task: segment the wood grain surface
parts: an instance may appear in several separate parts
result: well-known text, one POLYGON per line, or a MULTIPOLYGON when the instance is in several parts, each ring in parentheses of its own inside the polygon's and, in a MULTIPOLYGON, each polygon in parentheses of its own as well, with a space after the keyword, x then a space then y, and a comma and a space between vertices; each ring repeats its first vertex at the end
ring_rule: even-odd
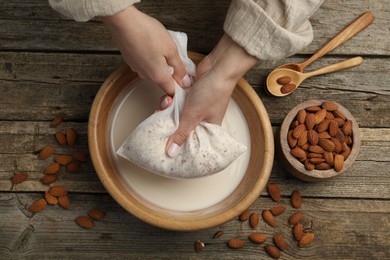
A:
MULTIPOLYGON (((261 221, 258 229, 252 229, 247 222, 242 223, 235 219, 217 227, 195 232, 173 232, 160 229, 144 223, 121 208, 107 193, 97 176, 90 159, 76 173, 69 173, 62 169, 56 183, 70 190, 71 209, 50 206, 40 213, 33 215, 26 210, 34 201, 42 197, 48 187, 40 182, 43 169, 54 157, 39 161, 34 153, 49 143, 56 146, 55 154, 66 154, 76 151, 88 151, 87 127, 90 108, 96 94, 102 83, 123 61, 108 32, 97 19, 84 23, 78 23, 60 15, 51 9, 46 0, 0 1, 0 259, 99 259, 103 258, 128 259, 268 259, 262 245, 255 245, 246 238, 253 231, 263 232, 270 237, 275 233, 283 234, 288 244, 286 251, 281 253, 281 259, 386 259, 390 254, 390 126, 390 89, 389 85, 390 51, 390 0, 326 1, 311 19, 315 41, 297 55, 276 62, 262 61, 245 75, 245 79, 252 85, 267 109, 275 133, 289 110, 301 102, 313 98, 337 101, 351 112, 359 124, 362 141, 361 150, 354 164, 342 175, 322 183, 306 183, 288 174, 280 165, 276 155, 270 181, 281 185, 282 201, 278 203, 272 201, 265 190, 249 210, 259 212, 277 205, 286 205, 287 211, 277 218, 277 227, 273 229, 261 221), (265 78, 274 68, 285 63, 302 62, 339 32, 344 27, 365 11, 372 11, 376 19, 371 26, 304 70, 309 71, 359 55, 365 60, 360 66, 340 72, 308 79, 291 95, 283 98, 275 98, 267 95, 264 90, 265 78), (290 195, 294 189, 299 189, 303 197, 304 226, 315 233, 316 238, 308 248, 298 249, 286 219, 295 211, 290 205, 290 195), (85 230, 75 224, 74 219, 95 207, 100 207, 106 211, 106 218, 91 230, 85 230), (78 144, 73 147, 60 147, 54 138, 55 131, 64 131, 71 126, 78 132, 78 144), (229 238, 240 238, 246 240, 246 246, 239 250, 231 250, 225 245, 229 238), (22 184, 12 185, 10 179, 17 171, 26 171, 30 178, 22 184), (65 122, 56 128, 49 128, 50 120, 60 113, 65 115, 65 122), (205 249, 198 254, 193 250, 196 239, 207 243, 205 249), (222 228, 226 232, 220 239, 213 239, 214 232, 222 228)), ((189 36, 189 49, 206 54, 211 51, 223 32, 222 26, 230 0, 206 1, 169 1, 143 0, 137 7, 160 20, 168 29, 185 31, 189 36)), ((265 244, 273 244, 269 237, 265 244)))

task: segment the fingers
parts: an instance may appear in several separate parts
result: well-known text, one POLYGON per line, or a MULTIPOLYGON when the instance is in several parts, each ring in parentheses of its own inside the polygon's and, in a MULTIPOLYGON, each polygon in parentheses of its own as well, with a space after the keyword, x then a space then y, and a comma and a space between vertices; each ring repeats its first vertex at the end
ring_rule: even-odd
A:
POLYGON ((164 110, 169 107, 173 104, 173 100, 171 96, 166 95, 161 97, 159 110, 164 110))
POLYGON ((172 76, 179 85, 183 87, 190 87, 192 84, 191 78, 189 76, 176 48, 166 57, 167 64, 172 67, 174 68, 174 72, 172 76))

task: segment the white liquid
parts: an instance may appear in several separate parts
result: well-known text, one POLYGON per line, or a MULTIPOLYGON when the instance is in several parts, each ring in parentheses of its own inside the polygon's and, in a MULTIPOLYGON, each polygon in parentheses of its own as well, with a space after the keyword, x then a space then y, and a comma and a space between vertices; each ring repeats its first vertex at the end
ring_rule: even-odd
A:
POLYGON ((195 179, 172 179, 159 176, 142 169, 116 154, 117 150, 136 126, 155 111, 159 104, 160 98, 164 93, 151 82, 144 80, 138 80, 133 82, 121 97, 119 97, 114 108, 110 134, 111 142, 111 151, 118 171, 122 175, 129 186, 145 199, 158 206, 169 210, 182 211, 192 211, 206 208, 215 204, 221 201, 234 191, 244 176, 249 163, 250 151, 250 136, 248 126, 243 114, 235 101, 231 99, 222 125, 232 136, 249 148, 226 169, 214 175, 195 179))

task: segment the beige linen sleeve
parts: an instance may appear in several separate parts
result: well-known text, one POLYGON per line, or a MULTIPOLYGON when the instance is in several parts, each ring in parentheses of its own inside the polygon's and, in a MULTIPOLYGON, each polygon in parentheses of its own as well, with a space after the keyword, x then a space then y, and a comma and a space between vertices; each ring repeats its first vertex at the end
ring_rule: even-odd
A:
POLYGON ((313 32, 309 19, 319 7, 324 0, 233 0, 229 8, 225 22, 224 29, 227 34, 250 54, 261 60, 277 60, 295 54, 312 42, 313 38, 313 32))
POLYGON ((112 15, 122 10, 135 3, 140 2, 140 0, 49 0, 49 3, 53 9, 66 16, 80 22, 84 22, 89 20, 97 16, 107 16, 112 15))

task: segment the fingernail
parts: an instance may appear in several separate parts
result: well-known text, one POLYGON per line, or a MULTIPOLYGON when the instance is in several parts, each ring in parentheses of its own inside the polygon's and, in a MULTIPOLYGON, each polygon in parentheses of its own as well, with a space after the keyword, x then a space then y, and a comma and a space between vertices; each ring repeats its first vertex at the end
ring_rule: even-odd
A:
POLYGON ((166 96, 162 101, 160 105, 162 109, 164 109, 168 107, 169 103, 169 96, 166 96))
POLYGON ((175 143, 172 143, 169 147, 168 152, 168 156, 172 157, 173 158, 177 156, 179 152, 180 148, 180 146, 175 143))
POLYGON ((184 86, 186 87, 190 87, 192 84, 191 78, 190 78, 188 74, 184 76, 182 80, 184 86))

